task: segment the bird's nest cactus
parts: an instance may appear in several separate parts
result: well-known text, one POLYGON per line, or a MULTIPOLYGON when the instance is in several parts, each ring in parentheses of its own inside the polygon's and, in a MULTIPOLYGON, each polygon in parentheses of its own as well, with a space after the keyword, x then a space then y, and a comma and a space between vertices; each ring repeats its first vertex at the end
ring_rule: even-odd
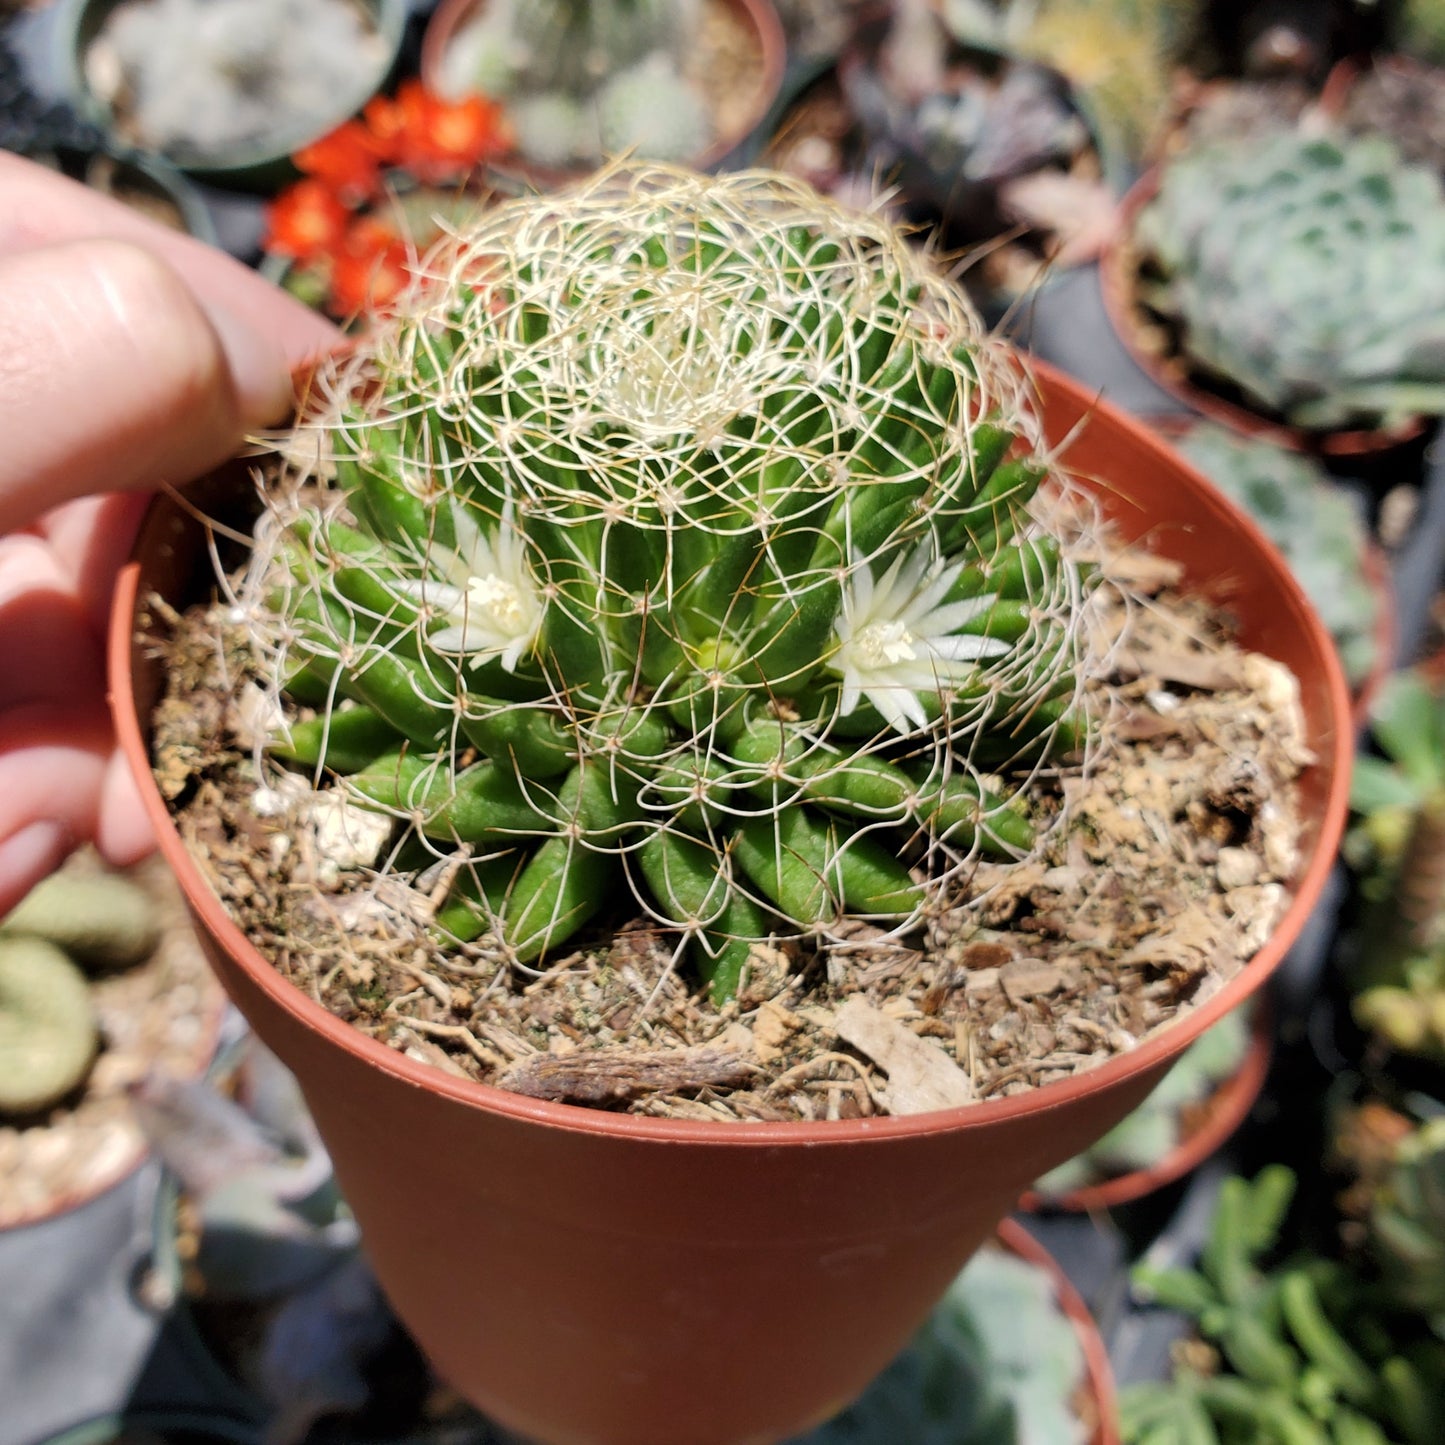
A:
POLYGON ((493 940, 524 968, 541 960, 625 890, 725 998, 759 940, 838 931, 859 917, 901 937, 942 900, 980 851, 1021 858, 1035 846, 1025 784, 1084 745, 1080 632, 1088 579, 1034 514, 1049 464, 1040 452, 1022 378, 943 274, 882 219, 838 210, 799 183, 761 172, 717 178, 629 164, 562 196, 520 200, 484 214, 430 257, 396 320, 323 375, 287 454, 307 459, 271 490, 243 600, 277 704, 272 751, 399 823, 394 863, 434 886, 436 928, 446 941, 493 940))

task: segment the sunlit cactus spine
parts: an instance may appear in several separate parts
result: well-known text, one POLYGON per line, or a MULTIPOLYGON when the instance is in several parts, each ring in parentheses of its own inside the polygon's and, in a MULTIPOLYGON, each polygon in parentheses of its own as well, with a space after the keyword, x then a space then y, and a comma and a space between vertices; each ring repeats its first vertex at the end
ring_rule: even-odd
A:
POLYGON ((1077 634, 1085 581, 1029 510, 1044 475, 1022 380, 951 284, 881 218, 842 212, 793 180, 757 172, 710 179, 669 168, 622 166, 561 197, 524 199, 490 211, 433 258, 400 315, 320 383, 325 397, 289 450, 319 456, 325 483, 301 474, 275 499, 271 546, 258 549, 251 591, 271 613, 263 644, 277 684, 319 708, 277 737, 275 751, 411 825, 428 844, 417 865, 451 862, 455 879, 435 921, 447 940, 497 939, 522 966, 555 952, 582 924, 626 893, 690 955, 718 998, 731 993, 751 949, 772 937, 835 936, 843 920, 868 919, 899 935, 918 924, 980 850, 1023 857, 1035 843, 1019 781, 1083 743, 1077 634))

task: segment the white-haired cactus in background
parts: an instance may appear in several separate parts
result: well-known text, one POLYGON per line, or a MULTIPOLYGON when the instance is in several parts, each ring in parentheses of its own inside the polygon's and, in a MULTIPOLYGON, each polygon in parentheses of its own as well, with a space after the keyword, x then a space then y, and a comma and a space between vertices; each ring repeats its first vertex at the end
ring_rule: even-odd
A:
POLYGON ((455 96, 477 91, 506 99, 519 153, 535 163, 556 168, 595 164, 602 155, 630 151, 656 160, 682 160, 702 153, 712 138, 712 127, 700 92, 688 77, 690 58, 698 46, 702 0, 490 0, 459 28, 440 64, 440 88, 455 96))
POLYGON ((1178 326, 1180 350, 1195 367, 1238 388, 1249 401, 1300 427, 1323 429, 1394 424, 1413 415, 1445 412, 1445 289, 1436 284, 1445 267, 1445 198, 1439 177, 1423 167, 1408 165, 1382 136, 1345 139, 1291 133, 1192 148, 1163 167, 1157 196, 1140 211, 1133 238, 1148 269, 1142 299, 1178 326))
POLYGON ((320 455, 334 482, 292 477, 253 565, 250 599, 275 687, 322 703, 275 740, 277 750, 414 828, 456 877, 437 922, 455 940, 494 936, 523 964, 553 951, 621 893, 685 943, 718 997, 732 991, 751 948, 773 936, 830 935, 842 920, 869 919, 900 935, 938 906, 979 849, 1019 858, 1034 844, 1023 784, 1084 741, 1077 639, 1086 582, 1030 510, 1044 476, 1022 378, 952 285, 883 220, 837 210, 801 184, 761 172, 709 179, 669 168, 625 166, 560 197, 529 198, 494 209, 431 261, 403 313, 318 384, 323 395, 290 450, 320 455))

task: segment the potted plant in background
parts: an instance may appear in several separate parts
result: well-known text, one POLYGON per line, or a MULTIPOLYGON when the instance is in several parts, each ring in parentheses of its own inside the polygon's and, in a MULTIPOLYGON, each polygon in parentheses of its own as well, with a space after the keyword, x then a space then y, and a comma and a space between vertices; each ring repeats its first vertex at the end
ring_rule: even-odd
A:
POLYGON ((183 170, 226 185, 267 191, 293 176, 286 157, 358 111, 385 83, 400 50, 407 9, 403 0, 99 0, 66 0, 59 23, 72 94, 80 110, 129 145, 162 155, 183 170))
POLYGON ((1417 666, 1392 675, 1383 686, 1371 714, 1370 729, 1377 751, 1358 758, 1352 788, 1352 806, 1360 817, 1346 838, 1345 855, 1358 875, 1361 907, 1356 927, 1343 938, 1342 962, 1357 1023, 1400 1054, 1445 1058, 1445 887, 1441 865, 1445 852, 1445 707, 1438 685, 1417 666))
POLYGON ((1143 179, 1125 202, 1118 238, 1104 258, 1102 277, 1107 309, 1120 337, 1152 379, 1196 411, 1237 430, 1291 446, 1341 454, 1384 448, 1421 429, 1420 418, 1439 415, 1443 395, 1439 362, 1442 313, 1434 290, 1415 292, 1401 278, 1434 276, 1445 257, 1445 200, 1437 176, 1404 162, 1381 138, 1340 139, 1301 132, 1189 148, 1143 179))
POLYGON ((689 0, 679 4, 652 0, 547 0, 543 3, 518 3, 514 0, 444 0, 430 21, 423 43, 421 77, 436 94, 453 99, 480 91, 505 103, 516 135, 516 154, 507 168, 542 186, 592 170, 606 157, 627 153, 708 168, 721 161, 752 133, 770 109, 783 82, 786 46, 780 20, 768 0, 689 0))
MULTIPOLYGON (((973 28, 958 24, 947 8, 912 0, 895 8, 867 12, 837 66, 837 81, 859 131, 859 173, 884 177, 897 190, 899 211, 910 220, 938 229, 942 244, 969 247, 1023 230, 1032 242, 1033 266, 1015 258, 1010 269, 1014 289, 1023 289, 1018 272, 1035 282, 1051 262, 1064 267, 1093 259, 1112 213, 1098 141, 1065 76, 1024 56, 982 44, 973 28)), ((988 269, 987 254, 977 264, 988 269)))
MULTIPOLYGON (((539 197, 479 217, 478 229, 431 258, 398 325, 316 382, 288 455, 321 457, 335 483, 297 490, 277 477, 245 599, 233 616, 267 630, 260 654, 238 633, 228 654, 242 674, 260 663, 256 740, 269 735, 296 782, 277 771, 259 792, 229 731, 200 738, 196 755, 160 742, 156 765, 208 867, 277 961, 264 959, 227 914, 179 837, 152 774, 146 736, 191 714, 182 634, 162 647, 181 692, 155 692, 157 639, 132 635, 172 612, 204 563, 175 512, 153 514, 142 549, 151 571, 127 570, 112 638, 117 723, 220 969, 263 1037, 296 1072, 388 1295, 439 1369, 507 1426, 557 1439, 772 1439, 828 1417, 888 1361, 1025 1185, 1137 1104, 1192 1038, 1251 993, 1282 955, 1326 874, 1343 811, 1344 686, 1327 639, 1257 530, 1143 430, 1042 370, 1039 419, 1008 353, 986 338, 960 296, 890 227, 775 177, 618 168, 564 197, 539 197), (1207 998, 1144 1038, 1099 1027, 1070 1064, 1048 1067, 1044 1034, 1006 1026, 981 1049, 967 1021, 1043 1016, 1053 993, 1081 1012, 1146 981, 1140 1032, 1172 1014, 1197 947, 1124 910, 1142 934, 1123 971, 1090 985, 1048 962, 1049 926, 970 955, 976 935, 930 934, 929 892, 965 876, 1011 913, 985 849, 1015 859, 1047 820, 1039 788, 1089 733, 1077 608, 1094 591, 1067 542, 1076 485, 1039 460, 1063 444, 1071 476, 1107 480, 1090 492, 1122 543, 1163 536, 1174 560, 1143 563, 1158 583, 1181 567, 1274 661, 1236 662, 1285 701, 1289 742, 1260 761, 1295 772, 1301 740, 1315 760, 1298 778, 1300 836, 1268 846, 1243 965, 1208 981, 1207 998), (942 1028, 922 1043, 866 997, 924 941, 942 1028), (287 921, 256 911, 255 839, 281 864, 343 881, 341 895, 287 921), (352 1024, 283 976, 314 953, 326 915, 350 919, 331 983, 352 1024), (591 916, 638 910, 637 926, 601 934, 601 953, 567 941, 591 916), (456 1291, 456 1241, 464 1236, 485 1289, 456 1291), (1011 1072, 993 1062, 1010 1037, 1045 1051, 1011 1072), (387 1000, 376 970, 405 974, 418 1007, 387 1000), (241 806, 201 837, 190 805, 241 806), (733 1088, 748 1111, 717 1124, 712 1104, 733 1088), (746 1083, 770 1067, 777 1093, 748 1103, 746 1083), (233 863, 252 877, 252 906, 225 880, 233 863), (808 1347, 806 1320, 850 1322, 808 1347), (812 1036, 835 1041, 778 1072, 812 1036)), ((1250 801, 1203 781, 1196 818, 1250 801)), ((198 614, 197 657, 216 657, 215 615, 198 614)))
POLYGON ((134 208, 151 219, 214 244, 215 233, 210 214, 193 185, 160 158, 118 145, 101 128, 79 116, 68 104, 44 101, 36 94, 11 46, 0 36, 0 148, 54 168, 134 208))
POLYGON ((1445 1385, 1445 1345, 1429 1312, 1438 1307, 1441 1182, 1445 1153, 1438 1129, 1428 1125, 1398 1147, 1366 1204, 1365 1239, 1341 1251, 1337 1239, 1305 1244, 1284 1229, 1296 1187, 1296 1175, 1283 1165, 1268 1165, 1252 1181, 1233 1176, 1223 1185, 1197 1269, 1156 1269, 1145 1263, 1134 1272, 1142 1296, 1197 1320, 1199 1337, 1181 1350, 1172 1381, 1134 1384, 1121 1395, 1121 1432, 1127 1445, 1155 1445, 1189 1438, 1224 1445, 1263 1439, 1354 1445, 1429 1445, 1438 1435, 1438 1402, 1445 1385))

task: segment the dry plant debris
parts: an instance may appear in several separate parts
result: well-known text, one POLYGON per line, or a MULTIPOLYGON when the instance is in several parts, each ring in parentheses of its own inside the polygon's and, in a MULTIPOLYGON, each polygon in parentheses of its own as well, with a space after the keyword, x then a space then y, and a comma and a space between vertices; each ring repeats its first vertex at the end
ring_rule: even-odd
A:
POLYGON ((1298 862, 1295 780, 1308 762, 1295 679, 1282 665, 1229 643, 1209 605, 1180 595, 1173 563, 1126 553, 1103 560, 1114 587, 1097 613, 1093 653, 1106 661, 1089 695, 1104 736, 1084 776, 1055 777, 1051 805, 1059 816, 1038 856, 1021 864, 981 863, 910 949, 861 922, 828 947, 801 942, 755 948, 738 997, 719 1009, 674 969, 674 941, 643 917, 591 935, 540 974, 518 971, 486 940, 444 955, 425 928, 447 880, 432 870, 416 879, 355 862, 385 854, 385 822, 272 774, 258 787, 251 713, 259 693, 245 675, 246 646, 222 607, 179 615, 153 601, 147 630, 170 664, 171 690, 156 714, 156 771, 188 844, 232 915, 283 975, 360 1031, 449 1072, 536 1096, 669 1117, 727 1120, 802 1120, 913 1112, 1019 1093, 1076 1074, 1128 1049, 1222 987, 1264 943, 1282 912, 1298 862))

